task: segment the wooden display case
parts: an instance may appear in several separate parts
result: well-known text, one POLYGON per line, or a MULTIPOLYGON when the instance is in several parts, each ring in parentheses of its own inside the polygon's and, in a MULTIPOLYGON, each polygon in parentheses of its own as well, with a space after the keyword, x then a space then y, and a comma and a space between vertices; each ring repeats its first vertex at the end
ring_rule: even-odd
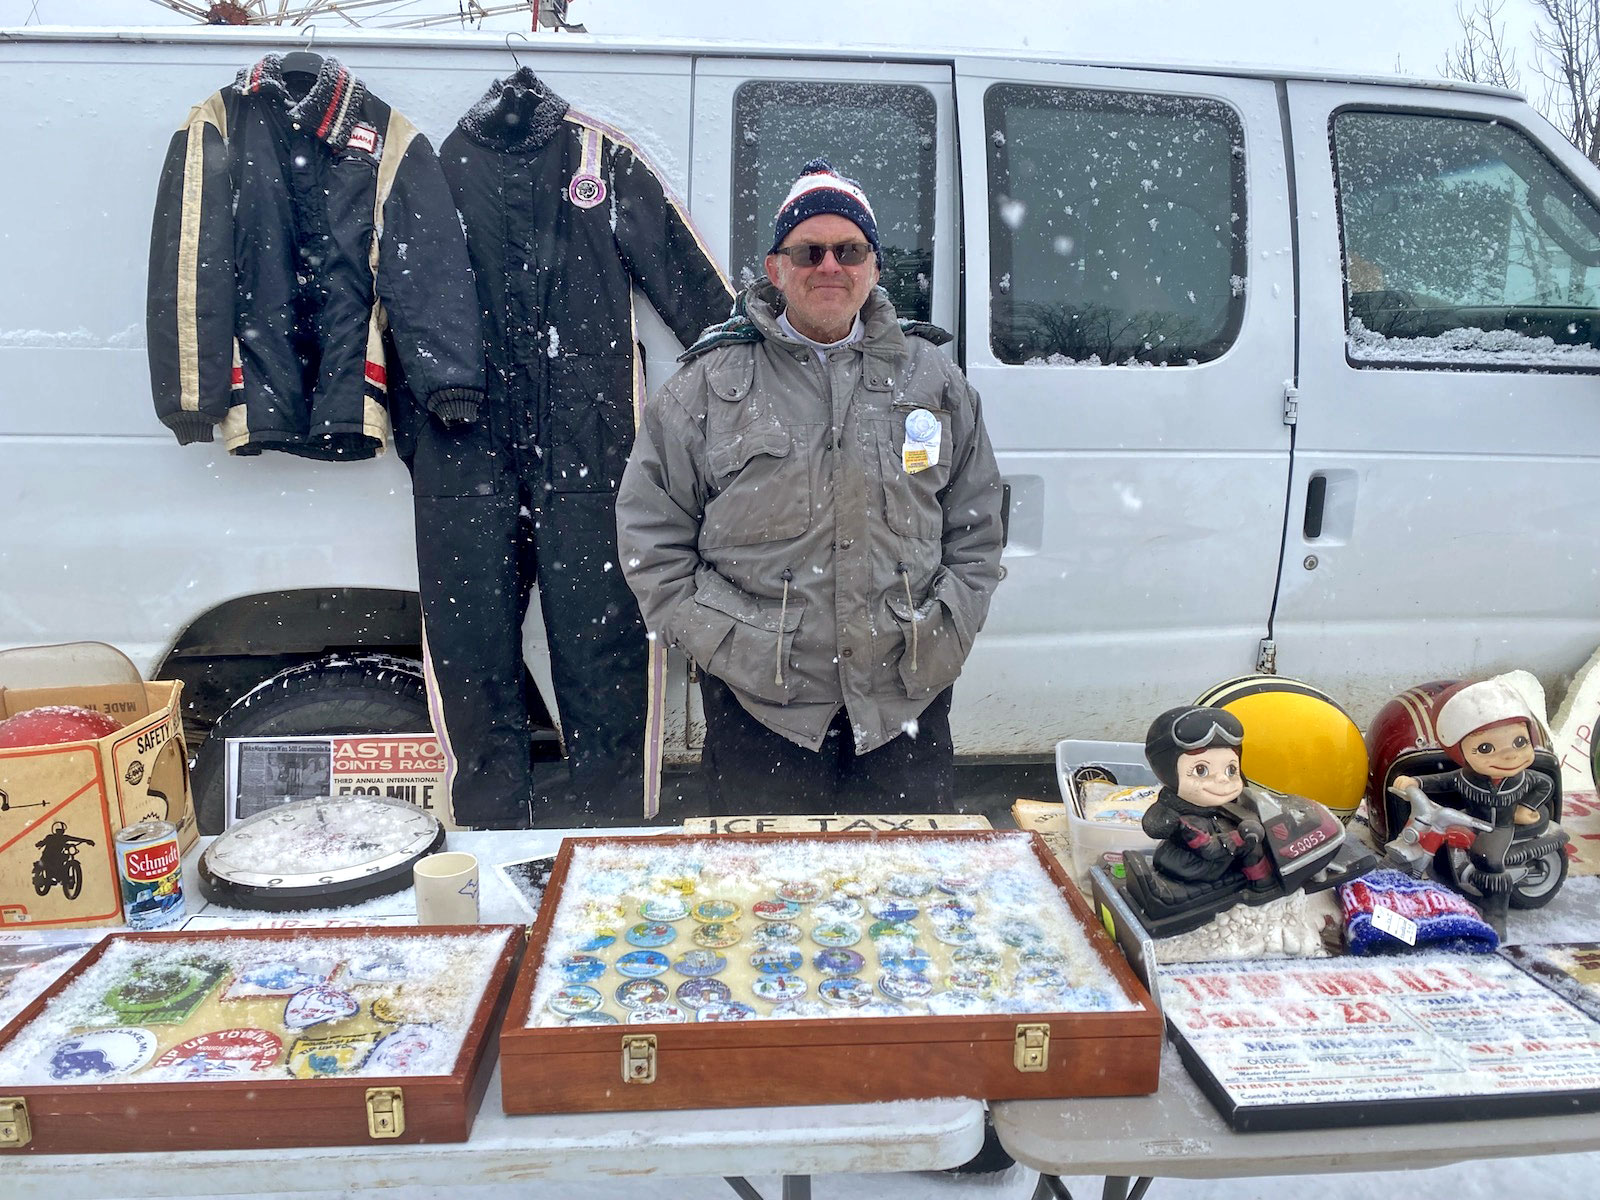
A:
MULTIPOLYGON (((564 842, 501 1030, 502 1100, 508 1114, 846 1103, 963 1095, 993 1100, 1146 1094, 1157 1088, 1163 1025, 1153 1002, 1037 834, 1009 832, 809 835, 762 834, 638 839, 569 839, 564 842), (561 977, 544 974, 548 952, 556 956, 551 972, 569 971, 570 928, 583 895, 585 867, 596 855, 712 857, 731 852, 745 856, 756 876, 773 869, 794 875, 794 863, 824 846, 870 858, 934 852, 983 858, 998 853, 1017 856, 1019 878, 1039 880, 1036 912, 1056 912, 1097 977, 1107 981, 1119 1011, 1063 1011, 939 1012, 938 995, 955 996, 954 950, 941 980, 936 966, 933 999, 879 1015, 797 1013, 753 1001, 734 1008, 761 1009, 745 1019, 711 1021, 668 1005, 642 1013, 590 1014, 584 1020, 614 1019, 618 1023, 548 1026, 571 988, 550 989, 561 977), (656 1011, 690 1019, 683 1023, 651 1023, 656 1011)), ((674 881, 688 903, 729 890, 726 877, 706 890, 689 889, 686 878, 674 881)), ((756 949, 753 930, 721 953, 731 958, 756 949)), ((883 944, 876 933, 854 949, 869 961, 883 944)), ((633 952, 620 935, 594 957, 633 952)), ((950 896, 933 893, 925 907, 951 909, 950 896)), ((613 977, 590 976, 596 990, 610 995, 613 977)), ((803 958, 820 958, 819 944, 805 940, 803 958)), ((1027 957, 1048 959, 1052 948, 1033 946, 1027 957)), ((762 882, 746 879, 746 898, 771 882, 762 882)), ((958 905, 981 908, 976 891, 958 905)), ((681 932, 698 934, 696 925, 680 918, 681 932)), ((697 944, 678 936, 675 952, 697 944)), ((596 871, 608 878, 615 887, 617 871, 596 871)))
POLYGON ((387 927, 111 934, 0 1030, 0 1159, 7 1153, 63 1153, 350 1145, 379 1142, 465 1142, 492 1072, 491 1029, 503 1014, 525 931, 514 926, 387 927), (357 1009, 340 1018, 309 1010, 296 994, 242 983, 254 963, 310 954, 339 965, 328 974, 328 992, 356 1000, 357 1009), (75 1021, 97 1002, 108 1006, 119 981, 142 969, 173 972, 158 955, 186 956, 190 992, 167 1009, 141 1020, 126 1008, 108 1009, 111 1020, 75 1021), (414 962, 442 946, 469 947, 474 976, 454 991, 451 1027, 426 1021, 429 987, 445 986, 444 977, 421 979, 374 969, 373 964, 414 962), (336 1062, 328 1046, 365 1048, 336 1062), (272 1031, 264 1014, 282 1009, 283 1026, 272 1031), (112 1060, 128 1045, 137 1050, 121 1065, 112 1060), (290 1023, 291 1004, 295 1021, 324 1016, 310 1026, 290 1023), (195 964, 231 964, 231 973, 195 964), (406 1034, 384 1053, 389 1034, 406 1034))

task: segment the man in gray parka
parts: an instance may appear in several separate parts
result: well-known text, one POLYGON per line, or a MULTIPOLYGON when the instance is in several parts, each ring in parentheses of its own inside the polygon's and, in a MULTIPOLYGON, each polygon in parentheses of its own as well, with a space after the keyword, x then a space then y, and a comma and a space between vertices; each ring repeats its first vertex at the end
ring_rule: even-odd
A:
POLYGON ((953 750, 948 721, 952 687, 983 623, 1000 572, 1002 488, 975 391, 937 346, 950 339, 933 326, 900 321, 878 281, 882 258, 875 218, 861 189, 819 159, 808 164, 779 211, 765 279, 744 291, 730 320, 705 332, 646 410, 616 503, 622 564, 652 637, 665 638, 698 664, 707 723, 703 761, 711 812, 928 811, 948 807, 953 797, 953 750))

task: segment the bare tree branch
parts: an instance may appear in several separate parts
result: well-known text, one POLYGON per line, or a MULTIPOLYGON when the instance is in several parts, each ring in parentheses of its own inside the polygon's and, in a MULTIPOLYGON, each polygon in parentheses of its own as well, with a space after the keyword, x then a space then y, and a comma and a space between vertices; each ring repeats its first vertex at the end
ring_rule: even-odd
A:
POLYGON ((1541 18, 1533 34, 1539 53, 1536 69, 1546 85, 1540 108, 1586 157, 1600 165, 1600 81, 1600 0, 1531 0, 1541 18))
POLYGON ((1477 0, 1475 7, 1468 9, 1463 0, 1458 0, 1456 14, 1464 35, 1462 42, 1446 54, 1442 70, 1446 77, 1520 90, 1521 82, 1515 52, 1506 46, 1505 23, 1500 17, 1506 0, 1477 0))

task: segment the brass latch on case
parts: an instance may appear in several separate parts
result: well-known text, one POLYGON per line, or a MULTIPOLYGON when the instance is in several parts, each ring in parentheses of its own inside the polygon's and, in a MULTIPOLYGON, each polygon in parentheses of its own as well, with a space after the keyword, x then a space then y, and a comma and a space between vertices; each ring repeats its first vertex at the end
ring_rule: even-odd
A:
POLYGON ((367 1088, 366 1094, 369 1134, 373 1139, 391 1139, 400 1137, 406 1128, 402 1088, 367 1088))
POLYGON ((648 1084, 655 1082, 657 1071, 657 1041, 655 1035, 628 1035, 622 1039, 622 1078, 625 1083, 648 1084))
POLYGON ((31 1130, 26 1099, 20 1097, 0 1098, 0 1150, 21 1149, 31 1142, 31 1130))
POLYGON ((1047 1023, 1018 1025, 1015 1035, 1014 1064, 1019 1072, 1045 1072, 1048 1067, 1050 1036, 1050 1027, 1047 1023))

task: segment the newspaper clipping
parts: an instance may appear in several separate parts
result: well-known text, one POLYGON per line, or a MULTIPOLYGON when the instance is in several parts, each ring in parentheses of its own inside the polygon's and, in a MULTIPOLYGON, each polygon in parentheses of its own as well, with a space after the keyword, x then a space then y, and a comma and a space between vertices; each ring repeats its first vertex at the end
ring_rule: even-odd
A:
POLYGON ((417 805, 438 818, 448 830, 459 828, 451 822, 445 790, 446 757, 437 738, 432 733, 354 736, 228 739, 228 812, 230 824, 291 800, 322 796, 371 795, 389 797, 417 805))

